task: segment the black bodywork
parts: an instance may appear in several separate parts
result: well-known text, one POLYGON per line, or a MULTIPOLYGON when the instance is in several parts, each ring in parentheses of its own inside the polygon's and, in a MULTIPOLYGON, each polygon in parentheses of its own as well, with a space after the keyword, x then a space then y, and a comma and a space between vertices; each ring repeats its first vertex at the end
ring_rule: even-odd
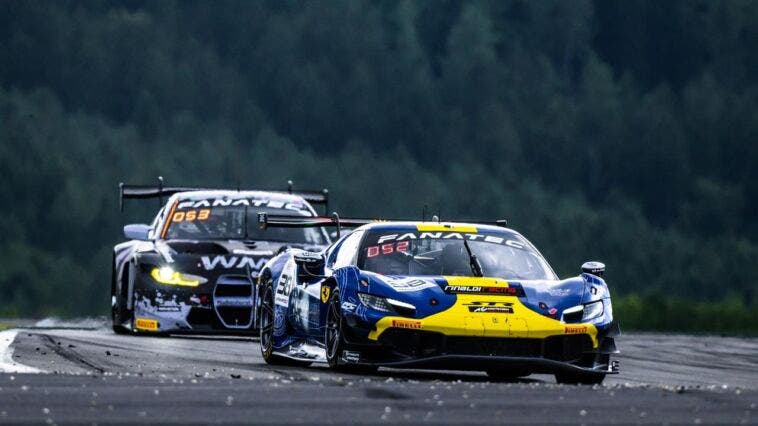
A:
POLYGON ((316 215, 315 211, 308 201, 325 204, 327 192, 295 194, 282 192, 201 190, 185 191, 190 188, 163 188, 123 186, 119 189, 122 198, 150 198, 169 195, 169 199, 150 225, 142 225, 146 235, 114 246, 112 266, 112 318, 114 332, 177 333, 215 333, 220 332, 257 333, 257 309, 258 295, 254 284, 263 265, 278 252, 286 247, 319 248, 328 242, 328 235, 320 230, 320 239, 310 240, 267 241, 265 235, 241 235, 235 239, 227 235, 216 238, 206 236, 202 239, 172 238, 165 233, 172 215, 181 213, 183 204, 189 207, 216 200, 243 205, 254 216, 257 210, 284 211, 298 209, 299 215, 316 215))

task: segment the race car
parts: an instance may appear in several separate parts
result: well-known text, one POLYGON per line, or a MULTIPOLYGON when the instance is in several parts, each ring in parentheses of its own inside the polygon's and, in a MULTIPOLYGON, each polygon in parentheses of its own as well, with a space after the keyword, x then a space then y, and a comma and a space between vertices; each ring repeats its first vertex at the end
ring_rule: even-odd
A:
POLYGON ((284 248, 293 247, 318 251, 330 243, 330 237, 323 228, 260 230, 256 225, 256 214, 261 211, 299 217, 317 216, 310 202, 327 205, 328 192, 307 191, 298 193, 286 192, 223 190, 177 187, 121 185, 119 189, 122 209, 124 199, 169 198, 150 224, 133 224, 124 226, 124 233, 128 241, 116 245, 113 252, 111 289, 112 325, 115 333, 195 333, 212 332, 257 333, 258 296, 255 284, 259 272, 268 259, 284 248))
POLYGON ((320 252, 292 248, 271 259, 263 268, 257 280, 261 297, 260 346, 263 357, 270 364, 308 365, 313 362, 326 362, 332 369, 369 372, 381 366, 484 371, 493 378, 510 380, 535 373, 554 374, 559 383, 600 384, 606 375, 618 372, 618 362, 610 359, 618 352, 614 339, 620 332, 614 320, 609 290, 603 278, 605 267, 601 262, 585 262, 581 275, 561 281, 539 251, 523 235, 499 222, 484 224, 449 222, 377 222, 361 219, 275 217, 261 212, 258 219, 262 228, 358 227, 320 252))

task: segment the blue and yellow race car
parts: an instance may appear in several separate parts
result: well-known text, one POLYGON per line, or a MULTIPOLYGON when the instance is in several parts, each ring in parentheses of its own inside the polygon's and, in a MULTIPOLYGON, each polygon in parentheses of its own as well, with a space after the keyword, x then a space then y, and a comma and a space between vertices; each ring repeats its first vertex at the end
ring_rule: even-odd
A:
POLYGON ((498 224, 479 224, 436 222, 376 222, 360 219, 284 217, 261 213, 257 219, 262 227, 305 227, 338 226, 358 226, 321 252, 290 249, 269 260, 257 278, 261 297, 260 344, 263 357, 270 364, 304 365, 325 361, 334 369, 353 371, 373 370, 381 366, 485 371, 494 378, 511 379, 535 373, 554 374, 559 383, 601 383, 606 375, 618 372, 618 363, 610 358, 618 352, 614 340, 620 331, 613 318, 609 289, 602 277, 605 266, 598 262, 585 263, 581 275, 561 281, 538 250, 521 234, 498 224))

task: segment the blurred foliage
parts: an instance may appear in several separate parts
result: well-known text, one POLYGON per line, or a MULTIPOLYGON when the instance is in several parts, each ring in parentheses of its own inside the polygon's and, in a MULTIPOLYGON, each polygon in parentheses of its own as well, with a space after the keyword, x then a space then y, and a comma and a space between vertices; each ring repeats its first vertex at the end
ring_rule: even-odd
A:
POLYGON ((461 2, 450 0, 361 2, 357 1, 18 1, 0 0, 0 197, 7 206, 0 222, 0 316, 88 315, 108 312, 111 249, 124 222, 149 220, 158 203, 130 203, 125 214, 117 212, 117 182, 150 183, 160 174, 171 184, 282 189, 289 177, 301 188, 330 187, 336 209, 344 215, 418 218, 425 204, 445 218, 506 218, 536 244, 563 277, 576 274, 582 261, 596 259, 607 262, 609 283, 619 299, 618 317, 640 329, 750 329, 743 321, 755 319, 758 270, 758 168, 758 56, 758 3, 747 1, 546 1, 501 0, 461 2), (718 312, 724 324, 699 319, 718 312))
POLYGON ((718 302, 698 302, 677 297, 671 298, 663 298, 655 295, 641 296, 633 294, 622 297, 618 297, 613 300, 614 315, 622 320, 622 332, 634 330, 661 330, 694 333, 716 333, 758 336, 758 313, 746 305, 742 299, 734 296, 730 296, 718 302))

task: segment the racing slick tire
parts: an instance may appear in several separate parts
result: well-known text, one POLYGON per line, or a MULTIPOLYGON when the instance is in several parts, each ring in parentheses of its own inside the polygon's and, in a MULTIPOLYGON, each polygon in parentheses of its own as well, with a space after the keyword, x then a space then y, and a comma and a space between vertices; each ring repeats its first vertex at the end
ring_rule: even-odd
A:
POLYGON ((308 367, 312 362, 292 359, 277 354, 273 351, 274 329, 275 316, 274 307, 274 292, 271 285, 266 285, 263 290, 261 300, 260 309, 259 332, 259 337, 261 353, 263 358, 266 363, 272 365, 308 367))
POLYGON ((565 372, 561 373, 556 373, 555 376, 557 383, 562 384, 598 385, 602 383, 605 377, 605 373, 585 372, 565 372))
POLYGON ((131 331, 127 328, 122 325, 115 325, 115 323, 112 327, 114 333, 120 335, 124 335, 131 334, 131 331))
POLYGON ((349 373, 364 374, 369 374, 374 373, 378 370, 377 366, 370 365, 350 364, 346 364, 339 358, 347 346, 344 335, 344 328, 345 324, 341 312, 341 306, 339 290, 335 287, 329 300, 326 319, 325 336, 326 358, 330 368, 337 371, 349 373))
MULTIPOLYGON (((126 299, 123 294, 123 290, 118 291, 116 284, 115 269, 115 263, 113 266, 114 275, 112 283, 112 300, 116 301, 112 305, 111 315, 112 319, 112 328, 114 333, 120 335, 133 334, 133 329, 131 326, 133 323, 133 312, 128 310, 126 306, 126 299), (128 327, 123 325, 126 323, 131 325, 128 327)), ((121 290, 126 283, 128 289, 129 274, 133 273, 133 269, 131 265, 125 270, 120 279, 122 285, 121 290)))

